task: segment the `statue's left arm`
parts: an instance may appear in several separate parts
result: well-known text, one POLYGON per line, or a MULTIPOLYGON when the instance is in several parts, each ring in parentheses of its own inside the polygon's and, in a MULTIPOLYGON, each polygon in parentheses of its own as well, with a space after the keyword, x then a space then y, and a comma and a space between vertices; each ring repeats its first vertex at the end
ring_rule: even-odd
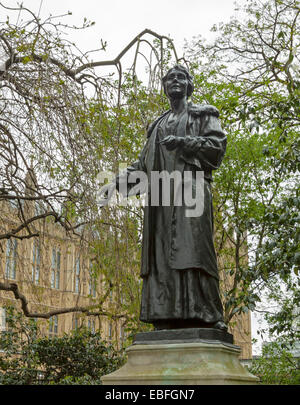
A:
POLYGON ((203 114, 200 120, 197 136, 185 136, 182 141, 181 149, 183 158, 195 157, 200 163, 202 168, 213 170, 217 169, 220 165, 226 151, 227 139, 225 134, 221 127, 220 122, 217 116, 212 114, 203 114))

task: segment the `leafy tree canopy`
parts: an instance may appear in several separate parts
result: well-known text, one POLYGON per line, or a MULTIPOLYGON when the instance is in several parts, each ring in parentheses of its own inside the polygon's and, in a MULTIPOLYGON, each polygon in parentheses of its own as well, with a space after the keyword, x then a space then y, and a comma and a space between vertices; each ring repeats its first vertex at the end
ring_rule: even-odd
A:
POLYGON ((0 348, 2 352, 0 356, 0 384, 15 385, 46 384, 101 384, 100 377, 110 373, 119 368, 125 360, 124 355, 103 339, 99 332, 93 333, 85 329, 79 329, 60 337, 41 337, 36 322, 32 319, 26 318, 12 307, 7 309, 7 323, 8 329, 0 334, 0 348))

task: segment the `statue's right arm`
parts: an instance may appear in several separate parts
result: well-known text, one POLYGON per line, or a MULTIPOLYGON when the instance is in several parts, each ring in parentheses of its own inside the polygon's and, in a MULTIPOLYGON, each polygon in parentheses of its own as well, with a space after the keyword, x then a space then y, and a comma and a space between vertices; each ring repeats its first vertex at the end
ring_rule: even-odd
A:
POLYGON ((137 160, 121 172, 117 174, 113 181, 101 187, 98 193, 98 203, 101 207, 107 205, 117 189, 124 197, 128 197, 130 191, 136 184, 133 182, 128 181, 135 177, 139 173, 144 174, 144 178, 146 176, 145 171, 146 173, 145 160, 146 154, 148 149, 149 139, 148 140, 140 154, 137 160))

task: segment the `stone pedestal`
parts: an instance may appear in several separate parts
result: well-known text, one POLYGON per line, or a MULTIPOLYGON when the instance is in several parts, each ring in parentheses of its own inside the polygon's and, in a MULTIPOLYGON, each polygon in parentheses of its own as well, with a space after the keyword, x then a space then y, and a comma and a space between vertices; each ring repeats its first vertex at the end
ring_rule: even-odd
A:
POLYGON ((228 341, 232 335, 225 332, 208 329, 204 330, 205 339, 201 338, 201 329, 171 330, 149 332, 137 335, 133 345, 127 349, 128 359, 126 364, 118 370, 101 378, 103 385, 187 385, 254 384, 258 383, 258 378, 249 373, 241 364, 238 358, 241 349, 228 341), (206 337, 215 337, 224 337, 225 341, 209 339, 206 337))

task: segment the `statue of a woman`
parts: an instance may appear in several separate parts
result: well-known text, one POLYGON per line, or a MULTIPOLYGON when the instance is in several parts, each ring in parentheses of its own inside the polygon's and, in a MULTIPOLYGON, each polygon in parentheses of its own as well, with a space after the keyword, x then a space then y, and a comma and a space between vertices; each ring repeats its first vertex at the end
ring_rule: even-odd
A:
MULTIPOLYGON (((204 208, 199 216, 187 216, 185 204, 175 205, 171 200, 169 205, 151 206, 151 198, 148 198, 149 204, 145 206, 141 274, 143 280, 140 321, 154 324, 156 329, 195 328, 209 327, 226 330, 223 315, 223 310, 219 292, 219 280, 216 255, 213 243, 213 219, 211 186, 212 171, 219 167, 224 156, 226 147, 226 137, 220 126, 218 109, 209 105, 192 105, 187 101, 194 89, 192 78, 186 68, 177 64, 168 71, 163 80, 164 91, 169 100, 171 109, 158 118, 148 129, 148 139, 137 161, 116 177, 116 188, 134 171, 144 171, 150 180, 152 171, 171 173, 177 171, 183 174, 188 171, 192 173, 192 189, 196 186, 197 171, 202 171, 204 176, 204 208)), ((113 189, 108 190, 109 199, 113 189)), ((151 195, 151 188, 149 184, 149 195, 151 195)), ((128 191, 132 185, 128 184, 128 191)))

